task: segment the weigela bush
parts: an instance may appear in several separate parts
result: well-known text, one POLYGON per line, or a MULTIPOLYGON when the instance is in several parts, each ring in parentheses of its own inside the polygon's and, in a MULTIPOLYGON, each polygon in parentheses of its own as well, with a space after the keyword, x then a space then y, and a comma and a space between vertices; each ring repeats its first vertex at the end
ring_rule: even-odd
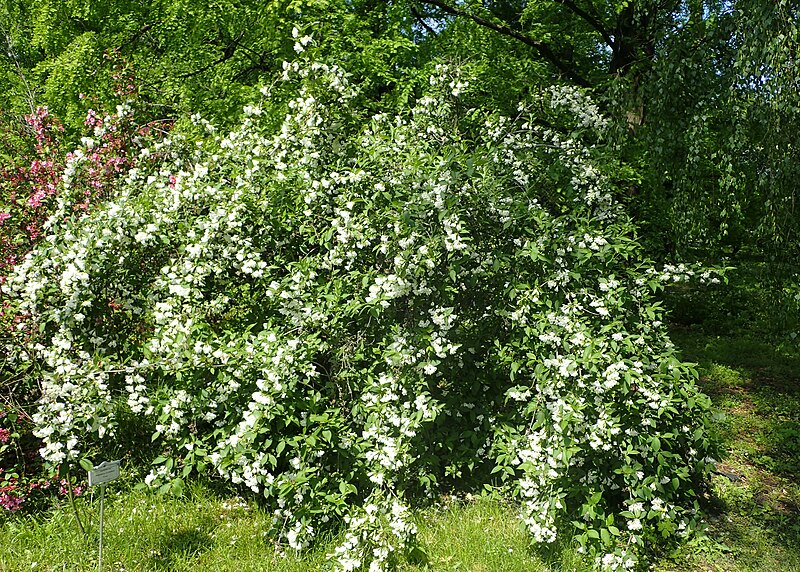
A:
POLYGON ((686 533, 697 525, 696 498, 713 459, 707 429, 710 401, 695 388, 695 371, 675 358, 653 293, 661 281, 642 264, 633 226, 615 200, 599 140, 605 121, 581 92, 552 91, 553 106, 582 106, 583 113, 562 131, 542 127, 523 105, 518 118, 505 118, 461 105, 471 86, 455 69, 438 66, 428 90, 405 115, 364 117, 356 85, 338 66, 309 61, 302 49, 299 61, 285 64, 283 79, 264 91, 264 101, 247 107, 241 127, 223 136, 196 117, 198 135, 174 135, 152 150, 164 159, 158 168, 131 169, 120 192, 87 217, 73 218, 64 209, 51 219, 48 239, 20 265, 8 283, 41 337, 15 359, 41 363, 43 394, 36 417, 44 458, 53 464, 74 463, 101 440, 114 440, 122 413, 152 427, 154 468, 145 481, 164 490, 180 487, 191 473, 213 473, 253 491, 273 508, 276 537, 292 550, 306 548, 329 521, 345 523, 344 540, 331 556, 339 570, 384 570, 414 546, 415 528, 407 509, 415 495, 430 494, 467 477, 503 483, 521 496, 524 522, 536 542, 551 542, 560 534, 577 534, 581 547, 606 568, 632 568, 639 552, 657 537, 686 533))

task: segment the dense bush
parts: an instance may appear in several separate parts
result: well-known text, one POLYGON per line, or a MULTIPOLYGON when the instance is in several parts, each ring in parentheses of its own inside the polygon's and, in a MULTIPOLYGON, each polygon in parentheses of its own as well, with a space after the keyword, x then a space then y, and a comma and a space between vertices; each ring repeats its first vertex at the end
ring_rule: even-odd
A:
MULTIPOLYGON (((85 133, 93 137, 84 139, 83 147, 67 154, 64 149, 64 130, 60 121, 45 107, 39 107, 15 128, 10 121, 0 128, 0 285, 4 284, 16 266, 44 237, 46 223, 58 208, 63 216, 81 217, 112 193, 118 178, 140 160, 136 155, 145 138, 151 139, 151 128, 136 121, 130 102, 117 106, 115 113, 101 113, 90 109, 84 121, 85 133)), ((49 502, 53 490, 69 488, 74 478, 66 474, 58 475, 43 467, 38 452, 40 443, 32 433, 35 426, 31 418, 40 394, 38 367, 34 362, 12 363, 5 348, 29 347, 36 343, 37 332, 23 310, 13 304, 13 299, 4 288, 0 293, 0 337, 3 341, 0 353, 0 506, 13 513, 21 509, 34 510, 49 502)))
MULTIPOLYGON (((293 550, 308 546, 324 523, 345 521, 347 530, 334 558, 340 569, 382 570, 414 546, 415 529, 406 512, 409 501, 469 478, 505 485, 522 496, 525 523, 537 543, 577 532, 581 546, 607 568, 632 568, 638 552, 657 537, 688 532, 697 524, 695 501, 714 454, 706 429, 710 401, 696 389, 693 369, 675 358, 652 293, 664 278, 642 264, 633 226, 614 200, 614 163, 599 142, 606 122, 577 89, 554 89, 513 120, 470 108, 470 81, 441 65, 432 77, 430 90, 405 115, 365 117, 355 83, 337 66, 302 60, 284 65, 283 81, 263 90, 265 100, 247 108, 240 128, 221 136, 205 121, 141 154, 161 157, 158 167, 131 169, 119 193, 87 217, 74 217, 65 204, 49 221, 47 239, 20 266, 8 282, 39 338, 16 353, 17 362, 41 364, 43 393, 36 418, 44 459, 53 464, 73 464, 122 430, 117 420, 132 415, 152 428, 154 468, 145 482, 162 490, 179 489, 191 474, 215 473, 262 496, 275 512, 275 534, 293 550), (537 125, 564 124, 562 131, 537 125)), ((298 52, 311 40, 297 37, 298 52)))

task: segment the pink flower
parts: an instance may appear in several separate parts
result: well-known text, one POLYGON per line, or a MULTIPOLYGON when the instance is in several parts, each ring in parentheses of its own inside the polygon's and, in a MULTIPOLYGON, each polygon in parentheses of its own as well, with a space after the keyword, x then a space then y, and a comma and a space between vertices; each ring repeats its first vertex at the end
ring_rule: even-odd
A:
POLYGON ((28 206, 32 207, 37 208, 42 205, 42 199, 46 198, 47 192, 43 189, 37 189, 35 193, 30 196, 27 202, 28 206))
POLYGON ((0 506, 11 512, 15 512, 20 509, 24 501, 24 499, 14 494, 3 491, 4 492, 0 492, 0 506))
POLYGON ((7 443, 10 439, 10 434, 9 430, 4 428, 0 428, 0 443, 7 443))
POLYGON ((0 212, 0 224, 7 219, 11 218, 11 214, 4 212, 0 212))

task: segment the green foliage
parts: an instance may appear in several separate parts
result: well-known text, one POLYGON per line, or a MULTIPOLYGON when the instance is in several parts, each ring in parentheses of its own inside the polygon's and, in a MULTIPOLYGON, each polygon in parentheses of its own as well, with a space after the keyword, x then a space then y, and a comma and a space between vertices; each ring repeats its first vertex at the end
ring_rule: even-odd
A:
POLYGON ((319 59, 333 58, 359 76, 362 93, 374 110, 399 109, 416 96, 436 60, 468 61, 475 97, 509 115, 520 100, 558 82, 589 86, 618 128, 619 160, 638 173, 637 182, 623 190, 649 252, 662 256, 717 258, 752 248, 781 260, 793 259, 798 241, 794 215, 797 114, 791 95, 798 89, 792 58, 798 42, 796 10, 790 2, 696 0, 683 2, 609 1, 466 2, 452 5, 441 1, 388 3, 335 1, 219 2, 209 5, 186 0, 163 3, 110 2, 7 1, 2 29, 12 50, 2 56, 0 82, 6 91, 3 107, 22 114, 43 103, 65 120, 70 135, 74 137, 89 106, 107 108, 120 89, 137 97, 153 119, 178 119, 198 112, 225 129, 235 125, 243 105, 255 97, 254 86, 279 71, 280 63, 295 53, 290 31, 296 27, 303 34, 313 29, 319 59))
POLYGON ((443 45, 430 40, 440 51, 466 50, 486 73, 479 83, 489 96, 507 94, 513 100, 525 78, 531 88, 560 81, 592 88, 618 128, 613 135, 619 146, 619 160, 639 174, 625 191, 628 211, 637 222, 648 252, 671 259, 711 259, 756 252, 779 263, 774 273, 791 286, 797 279, 783 273, 783 263, 796 258, 798 241, 795 215, 797 168, 797 71, 792 62, 799 42, 796 6, 789 1, 771 2, 701 0, 658 3, 642 0, 631 1, 449 2, 441 0, 420 0, 426 15, 441 22, 443 45), (516 68, 504 65, 508 57, 519 60, 516 68), (498 80, 500 88, 492 91, 490 77, 498 80), (523 70, 538 70, 526 78, 523 70))
POLYGON ((669 57, 658 61, 643 88, 649 116, 640 134, 645 184, 632 205, 656 242, 678 255, 717 257, 759 252, 781 261, 793 258, 797 243, 793 212, 796 149, 791 140, 797 122, 796 109, 787 103, 786 94, 796 91, 797 75, 785 61, 798 42, 796 18, 786 3, 753 4, 737 1, 735 11, 725 4, 711 7, 702 18, 689 19, 679 34, 666 38, 665 45, 669 57))
POLYGON ((175 118, 198 112, 220 124, 233 125, 239 116, 242 105, 255 97, 254 85, 280 71, 280 63, 294 55, 294 42, 290 33, 294 26, 304 32, 314 29, 318 52, 346 60, 349 68, 362 73, 366 93, 378 101, 397 87, 398 74, 412 63, 416 51, 403 9, 390 5, 375 6, 370 2, 346 2, 337 0, 261 2, 201 2, 182 0, 171 2, 99 2, 21 1, 7 3, 5 14, 0 13, 5 39, 12 51, 2 54, 2 64, 9 92, 4 108, 21 113, 43 104, 64 119, 71 136, 77 135, 88 107, 108 108, 121 93, 135 95, 151 119, 175 118))

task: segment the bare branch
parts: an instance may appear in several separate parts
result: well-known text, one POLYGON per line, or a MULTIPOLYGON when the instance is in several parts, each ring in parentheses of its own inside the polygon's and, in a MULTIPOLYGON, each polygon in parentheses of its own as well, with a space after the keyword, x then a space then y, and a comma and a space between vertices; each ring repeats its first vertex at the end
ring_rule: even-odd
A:
POLYGON ((237 38, 231 41, 231 43, 225 47, 222 55, 216 60, 199 69, 175 76, 178 79, 185 79, 200 74, 217 65, 226 61, 231 58, 238 47, 240 47, 240 40, 245 36, 245 31, 242 31, 237 38))

